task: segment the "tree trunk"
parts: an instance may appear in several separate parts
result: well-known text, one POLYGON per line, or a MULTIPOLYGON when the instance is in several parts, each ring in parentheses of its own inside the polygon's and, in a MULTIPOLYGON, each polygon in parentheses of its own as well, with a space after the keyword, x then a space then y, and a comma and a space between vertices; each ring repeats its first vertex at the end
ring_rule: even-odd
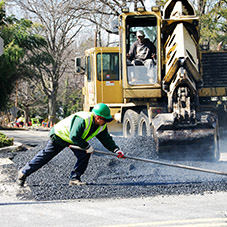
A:
POLYGON ((199 16, 203 15, 205 13, 205 9, 206 3, 204 0, 198 0, 198 10, 199 16))
POLYGON ((54 92, 49 98, 48 102, 49 114, 48 118, 50 125, 51 128, 56 122, 56 108, 57 104, 56 97, 56 93, 54 92))
POLYGON ((29 109, 26 105, 24 108, 24 114, 25 122, 24 123, 26 127, 26 124, 29 125, 28 122, 29 124, 29 109))

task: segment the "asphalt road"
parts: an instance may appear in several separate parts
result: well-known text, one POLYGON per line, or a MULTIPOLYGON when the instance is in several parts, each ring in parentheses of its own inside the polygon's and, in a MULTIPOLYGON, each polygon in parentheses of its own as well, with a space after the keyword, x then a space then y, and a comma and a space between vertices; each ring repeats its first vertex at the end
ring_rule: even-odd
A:
MULTIPOLYGON (((29 187, 21 189, 15 183, 11 183, 10 177, 7 173, 8 167, 15 168, 14 163, 6 159, 0 166, 1 173, 0 178, 0 226, 4 227, 19 226, 23 227, 32 226, 69 226, 88 227, 97 226, 102 227, 106 226, 110 227, 143 226, 227 226, 227 192, 212 192, 196 195, 175 195, 147 197, 121 199, 117 198, 113 199, 108 198, 104 199, 87 199, 44 201, 33 201, 24 200, 22 195, 26 191, 30 191, 29 187)), ((48 138, 48 131, 3 131, 8 136, 12 135, 16 141, 32 145, 41 142, 45 142, 48 138)), ((221 158, 225 160, 226 154, 225 146, 223 146, 221 158)))
POLYGON ((43 202, 28 201, 24 202, 22 201, 14 203, 0 204, 0 223, 1 227, 47 227, 51 226, 60 227, 64 226, 71 227, 143 227, 152 226, 156 227, 163 226, 167 227, 180 226, 188 227, 227 226, 227 208, 226 197, 227 193, 215 193, 211 194, 184 196, 170 196, 164 197, 160 196, 152 198, 115 199, 61 201, 43 202))
POLYGON ((11 138, 13 137, 14 139, 14 141, 20 142, 20 143, 28 145, 36 145, 40 143, 40 142, 44 142, 48 140, 49 130, 42 130, 44 129, 39 130, 34 129, 30 130, 22 129, 18 130, 18 129, 16 130, 1 130, 0 132, 4 133, 6 135, 11 138))

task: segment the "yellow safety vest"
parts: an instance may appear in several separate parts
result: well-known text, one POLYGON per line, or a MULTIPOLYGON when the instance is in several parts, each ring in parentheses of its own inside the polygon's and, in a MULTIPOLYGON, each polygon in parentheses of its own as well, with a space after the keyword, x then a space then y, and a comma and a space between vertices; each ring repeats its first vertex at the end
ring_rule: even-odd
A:
POLYGON ((90 112, 80 112, 73 114, 57 123, 54 127, 55 134, 63 140, 71 144, 75 144, 74 143, 69 137, 72 120, 74 116, 78 116, 84 119, 85 121, 85 128, 83 133, 81 137, 83 139, 86 141, 88 141, 97 135, 101 132, 106 128, 106 124, 102 125, 104 126, 99 126, 95 132, 93 132, 88 138, 87 135, 89 134, 91 127, 92 124, 94 120, 94 113, 90 112))

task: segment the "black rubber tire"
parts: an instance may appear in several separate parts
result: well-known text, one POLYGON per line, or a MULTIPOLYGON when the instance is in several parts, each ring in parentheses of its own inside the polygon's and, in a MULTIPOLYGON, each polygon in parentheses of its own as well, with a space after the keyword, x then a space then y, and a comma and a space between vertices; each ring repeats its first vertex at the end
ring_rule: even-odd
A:
POLYGON ((151 128, 149 124, 149 119, 147 114, 147 110, 145 109, 141 111, 139 115, 138 124, 138 135, 143 136, 150 136, 151 134, 151 128))
POLYGON ((127 138, 134 137, 138 135, 138 113, 135 111, 130 109, 128 110, 127 110, 124 116, 123 121, 123 136, 127 138))

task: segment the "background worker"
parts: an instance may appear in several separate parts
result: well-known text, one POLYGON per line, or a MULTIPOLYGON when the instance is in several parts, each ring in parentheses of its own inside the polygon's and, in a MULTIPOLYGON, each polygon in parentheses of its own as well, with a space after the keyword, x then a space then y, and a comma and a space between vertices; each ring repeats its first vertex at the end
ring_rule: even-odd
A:
POLYGON ((21 186, 23 186, 27 177, 40 168, 48 162, 59 153, 66 147, 69 147, 69 145, 75 145, 85 150, 71 148, 71 149, 77 158, 77 161, 71 174, 69 185, 81 185, 86 183, 81 181, 81 176, 85 171, 88 165, 89 160, 91 155, 94 151, 93 147, 87 142, 94 137, 95 137, 110 151, 118 154, 118 158, 124 158, 124 154, 115 143, 108 131, 106 123, 112 121, 113 119, 110 114, 110 110, 108 106, 104 103, 100 103, 95 105, 91 112, 78 112, 64 119, 59 122, 51 129, 50 134, 50 139, 44 149, 37 153, 35 157, 30 161, 18 172, 17 183, 21 186))
POLYGON ((156 56, 156 48, 154 44, 147 38, 145 38, 144 31, 140 30, 136 32, 137 39, 132 45, 128 54, 127 55, 128 60, 130 60, 133 65, 144 65, 147 69, 147 75, 149 83, 153 84, 157 82, 157 75, 156 56))
POLYGON ((156 56, 156 48, 152 42, 147 38, 145 38, 144 32, 141 30, 140 30, 136 32, 137 39, 132 45, 128 54, 127 53, 127 58, 135 65, 141 65, 145 64, 145 61, 149 59, 153 60, 151 61, 153 64, 156 56))
POLYGON ((19 127, 23 127, 24 125, 25 120, 24 115, 21 115, 17 120, 16 124, 18 128, 19 127))

